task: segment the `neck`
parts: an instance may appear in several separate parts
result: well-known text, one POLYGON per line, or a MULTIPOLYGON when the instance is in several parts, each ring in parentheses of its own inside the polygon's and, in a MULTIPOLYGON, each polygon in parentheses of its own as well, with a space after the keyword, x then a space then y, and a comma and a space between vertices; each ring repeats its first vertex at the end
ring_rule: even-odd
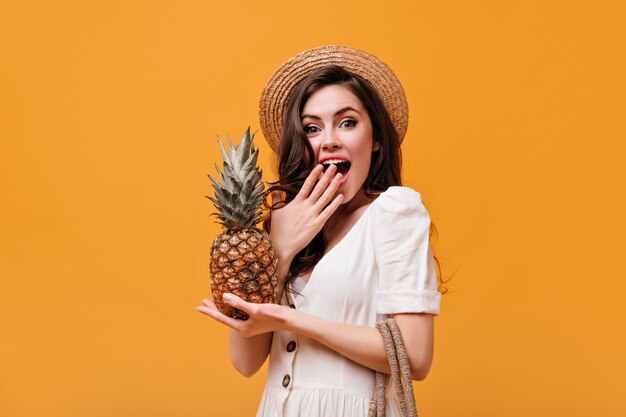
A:
POLYGON ((346 203, 341 205, 333 214, 326 223, 324 227, 326 229, 330 227, 334 229, 333 225, 334 226, 343 222, 347 218, 357 211, 365 206, 369 205, 373 200, 373 199, 367 197, 362 188, 350 201, 346 203))

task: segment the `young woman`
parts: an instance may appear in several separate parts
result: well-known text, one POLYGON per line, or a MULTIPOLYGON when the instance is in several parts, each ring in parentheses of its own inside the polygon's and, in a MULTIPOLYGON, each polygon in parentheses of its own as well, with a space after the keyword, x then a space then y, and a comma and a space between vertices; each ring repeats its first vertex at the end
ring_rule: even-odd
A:
MULTIPOLYGON (((392 71, 381 61, 366 52, 340 46, 328 46, 304 52, 285 63, 269 81, 261 100, 261 123, 266 139, 278 153, 280 179, 272 188, 271 218, 265 223, 279 258, 278 273, 283 286, 280 304, 250 304, 231 294, 223 294, 227 303, 249 314, 249 320, 243 321, 225 317, 208 298, 198 310, 231 328, 231 359, 237 371, 247 376, 254 375, 270 355, 267 383, 257 416, 366 416, 374 388, 375 371, 390 373, 382 338, 375 326, 377 321, 387 316, 395 317, 407 348, 413 379, 422 381, 429 372, 433 354, 433 317, 439 313, 440 297, 434 260, 429 243, 430 219, 418 193, 400 185, 400 143, 406 131, 407 107, 403 90, 392 71)), ((388 386, 387 416, 402 416, 393 386, 388 386)))

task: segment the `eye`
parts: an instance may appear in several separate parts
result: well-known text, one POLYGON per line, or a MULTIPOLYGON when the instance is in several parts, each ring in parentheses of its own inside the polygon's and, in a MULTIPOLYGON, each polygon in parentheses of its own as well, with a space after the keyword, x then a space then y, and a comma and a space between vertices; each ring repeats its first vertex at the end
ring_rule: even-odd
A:
POLYGON ((312 125, 308 125, 303 128, 303 129, 306 135, 318 132, 319 130, 316 126, 312 125))
POLYGON ((341 122, 340 127, 344 127, 348 128, 353 127, 357 125, 357 123, 355 120, 351 119, 346 119, 341 122))

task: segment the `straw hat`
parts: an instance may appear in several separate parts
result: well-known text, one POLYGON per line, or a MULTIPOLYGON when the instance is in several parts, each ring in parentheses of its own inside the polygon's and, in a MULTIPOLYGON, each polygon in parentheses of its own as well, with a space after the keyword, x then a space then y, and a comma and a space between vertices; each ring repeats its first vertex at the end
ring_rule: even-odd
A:
POLYGON ((266 139, 273 150, 277 151, 283 125, 283 118, 286 105, 293 87, 307 76, 314 70, 329 65, 337 65, 365 79, 378 93, 391 119, 401 142, 406 134, 408 123, 408 106, 403 87, 393 72, 386 64, 376 57, 364 51, 349 47, 332 45, 328 45, 305 51, 293 57, 284 63, 273 75, 267 83, 260 98, 260 125, 266 139))

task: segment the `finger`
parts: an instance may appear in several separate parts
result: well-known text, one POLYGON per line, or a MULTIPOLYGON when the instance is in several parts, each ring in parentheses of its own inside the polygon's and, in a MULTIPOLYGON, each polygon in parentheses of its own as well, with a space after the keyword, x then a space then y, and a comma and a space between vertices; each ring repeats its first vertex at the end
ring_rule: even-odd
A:
POLYGON ((282 203, 283 201, 281 192, 277 190, 275 190, 270 193, 270 194, 272 201, 272 206, 274 206, 279 203, 282 203))
POLYGON ((336 165, 332 164, 326 171, 317 183, 313 190, 310 194, 309 198, 311 198, 313 202, 316 202, 318 199, 326 189, 333 178, 337 170, 336 165))
POLYGON ((200 312, 206 315, 209 315, 210 317, 210 309, 206 307, 200 306, 199 306, 195 308, 195 310, 200 312))
POLYGON ((329 185, 321 196, 317 201, 314 206, 320 213, 331 200, 339 188, 343 178, 343 174, 339 173, 338 172, 332 180, 329 185))
POLYGON ((249 303, 245 301, 239 297, 233 294, 229 293, 224 293, 222 297, 226 304, 232 307, 240 310, 250 315, 251 313, 250 309, 253 309, 254 305, 253 303, 249 303))
POLYGON ((207 306, 199 306, 194 309, 212 318, 218 322, 236 330, 240 330, 241 321, 227 316, 217 309, 211 301, 207 306))
POLYGON ((325 223, 341 204, 344 198, 343 194, 340 194, 335 197, 335 199, 320 213, 319 218, 325 223))
POLYGON ((208 315, 208 312, 211 311, 218 313, 221 313, 217 307, 212 300, 206 298, 202 300, 202 306, 200 306, 196 307, 196 310, 204 313, 208 315))
POLYGON ((296 197, 299 197, 303 199, 307 198, 321 175, 322 175, 323 171, 323 165, 318 164, 311 172, 303 184, 302 188, 301 188, 296 197))
POLYGON ((202 312, 209 311, 215 312, 215 314, 223 314, 212 300, 206 298, 201 301, 203 305, 196 308, 196 310, 197 310, 202 312))

